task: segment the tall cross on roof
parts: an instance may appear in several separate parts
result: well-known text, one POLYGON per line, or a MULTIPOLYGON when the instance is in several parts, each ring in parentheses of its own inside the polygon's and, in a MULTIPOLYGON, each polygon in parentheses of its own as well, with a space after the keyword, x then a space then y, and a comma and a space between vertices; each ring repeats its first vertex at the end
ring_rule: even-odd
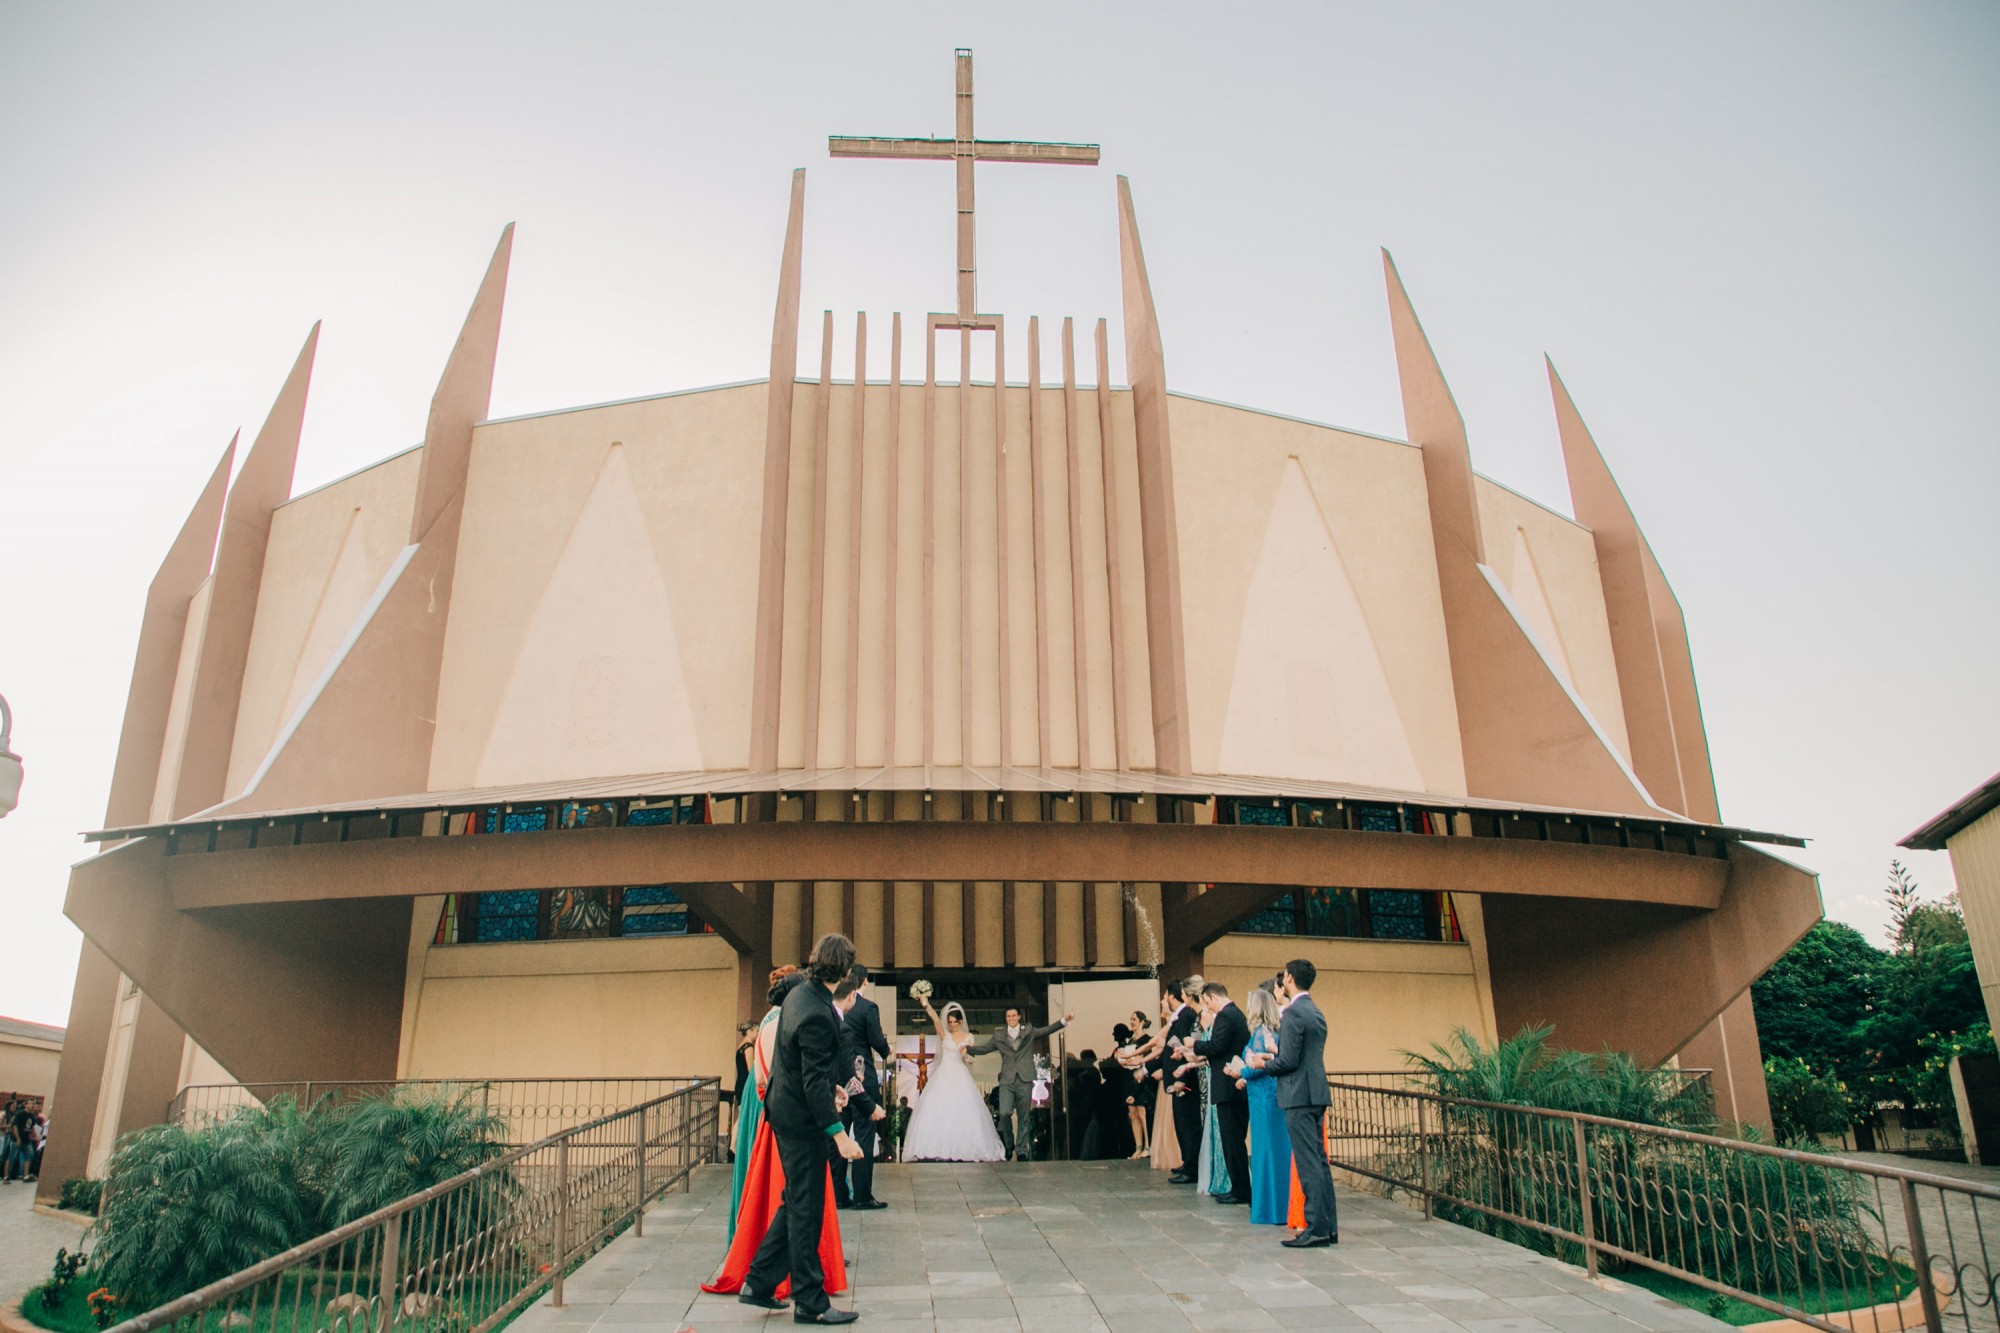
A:
POLYGON ((831 156, 955 161, 957 178, 958 321, 968 327, 977 319, 974 225, 974 163, 979 160, 1095 165, 1100 157, 1098 145, 1013 141, 979 140, 974 137, 972 53, 968 48, 956 50, 955 137, 950 139, 829 136, 831 156))

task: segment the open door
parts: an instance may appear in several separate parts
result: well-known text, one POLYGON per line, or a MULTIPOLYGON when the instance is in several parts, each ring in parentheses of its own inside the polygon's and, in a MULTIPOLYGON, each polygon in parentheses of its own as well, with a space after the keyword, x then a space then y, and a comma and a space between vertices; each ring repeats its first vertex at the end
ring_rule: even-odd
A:
MULTIPOLYGON (((1066 1074, 1072 1059, 1089 1049, 1101 1060, 1113 1049, 1112 1027, 1120 1023, 1128 1023, 1135 1009, 1157 1023, 1161 982, 1149 977, 1108 980, 1050 980, 1048 988, 1048 1009, 1052 1019, 1067 1011, 1076 1014, 1073 1023, 1050 1039, 1052 1065, 1066 1074)), ((1069 1080, 1066 1076, 1053 1080, 1054 1157, 1069 1158, 1081 1134, 1075 1134, 1068 1094, 1069 1080)), ((1091 1113, 1086 1108, 1075 1108, 1077 1117, 1091 1113)))

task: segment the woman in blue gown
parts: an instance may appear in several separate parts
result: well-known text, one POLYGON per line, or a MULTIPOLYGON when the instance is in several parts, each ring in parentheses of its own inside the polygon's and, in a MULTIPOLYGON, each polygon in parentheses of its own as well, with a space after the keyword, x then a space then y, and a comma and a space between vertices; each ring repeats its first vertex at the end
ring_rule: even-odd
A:
MULTIPOLYGON (((1275 1077, 1245 1063, 1238 1076, 1248 1093, 1250 1126, 1251 1222, 1257 1224, 1286 1225, 1290 1192, 1291 1150, 1282 1110, 1278 1106, 1275 1077)), ((1275 1053, 1278 1046, 1279 1007, 1274 994, 1261 986, 1251 991, 1245 1003, 1252 1036, 1246 1054, 1275 1053)))

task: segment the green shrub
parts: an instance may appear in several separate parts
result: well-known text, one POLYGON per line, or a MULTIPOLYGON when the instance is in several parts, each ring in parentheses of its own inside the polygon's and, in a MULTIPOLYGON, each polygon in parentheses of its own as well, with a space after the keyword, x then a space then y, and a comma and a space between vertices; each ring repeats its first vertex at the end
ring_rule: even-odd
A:
POLYGON ((365 1102, 335 1123, 327 1142, 329 1169, 326 1184, 330 1229, 461 1174, 505 1152, 503 1120, 485 1110, 469 1090, 451 1097, 432 1094, 390 1096, 365 1102))
MULTIPOLYGON (((109 1164, 94 1234, 92 1281, 111 1291, 123 1313, 144 1311, 465 1171, 502 1153, 502 1121, 480 1109, 476 1099, 394 1095, 339 1107, 324 1098, 308 1109, 287 1098, 236 1110, 215 1122, 154 1126, 123 1139, 109 1164)), ((511 1190, 512 1182, 503 1174, 439 1207, 450 1213, 425 1224, 446 1230, 469 1225, 495 1191, 511 1190)))
POLYGON ((94 1214, 98 1212, 103 1185, 103 1180, 84 1177, 74 1177, 66 1180, 61 1185, 58 1204, 63 1209, 94 1214))
MULTIPOLYGON (((1427 1169, 1442 1217, 1572 1262, 1582 1262, 1581 1245, 1549 1233, 1582 1234, 1584 1185, 1590 1201, 1592 1233, 1598 1240, 1737 1288, 1781 1299, 1781 1293, 1823 1289, 1837 1310, 1841 1293, 1853 1293, 1858 1304, 1885 1279, 1887 1262, 1868 1254, 1872 1207, 1860 1180, 1844 1169, 1648 1133, 1640 1125, 1707 1131, 1713 1122, 1707 1096, 1676 1072, 1643 1069, 1624 1056, 1586 1055, 1548 1047, 1548 1029, 1528 1030, 1490 1049, 1461 1030, 1431 1058, 1414 1057, 1431 1089, 1457 1101, 1439 1106, 1421 1142, 1411 1130, 1400 1131, 1390 1175, 1409 1182, 1427 1169), (1533 1113, 1529 1108, 1576 1112, 1635 1123, 1634 1128, 1585 1125, 1585 1162, 1578 1164, 1577 1122, 1533 1113), (1464 1100, 1500 1104, 1483 1107, 1456 1104, 1464 1100)), ((1604 1255, 1607 1270, 1624 1266, 1604 1255)))
POLYGON ((1819 1135, 1843 1132, 1851 1123, 1859 1105, 1845 1082, 1832 1073, 1820 1073, 1802 1059, 1791 1057, 1767 1059, 1764 1069, 1774 1127, 1779 1141, 1787 1144, 1814 1141, 1819 1135))

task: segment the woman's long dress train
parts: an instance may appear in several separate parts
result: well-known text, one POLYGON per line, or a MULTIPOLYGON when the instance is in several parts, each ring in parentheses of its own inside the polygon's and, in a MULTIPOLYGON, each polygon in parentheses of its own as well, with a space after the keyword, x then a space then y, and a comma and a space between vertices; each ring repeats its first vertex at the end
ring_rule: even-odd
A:
MULTIPOLYGON (((738 1293, 782 1199, 785 1176, 768 1122, 758 1128, 747 1171, 740 1211, 735 1221, 733 1238, 718 1275, 703 1285, 701 1290, 716 1294, 738 1293)), ((824 1288, 831 1295, 847 1289, 846 1267, 831 1184, 830 1165, 823 1168, 829 1175, 820 1234, 819 1256, 824 1274, 824 1288)), ((771 1295, 782 1299, 790 1292, 789 1274, 771 1295)))

